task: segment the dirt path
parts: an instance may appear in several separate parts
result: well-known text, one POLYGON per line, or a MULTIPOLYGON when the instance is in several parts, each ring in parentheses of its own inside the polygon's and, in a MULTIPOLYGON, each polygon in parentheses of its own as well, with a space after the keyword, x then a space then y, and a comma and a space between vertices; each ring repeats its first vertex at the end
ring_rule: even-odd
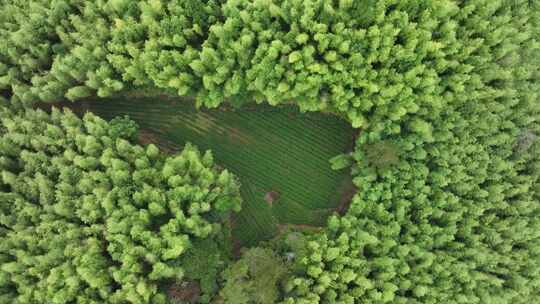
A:
POLYGON ((335 209, 340 216, 345 215, 348 210, 352 200, 357 191, 357 187, 353 184, 352 180, 347 180, 347 184, 345 185, 341 191, 342 194, 340 198, 339 204, 335 209))
POLYGON ((234 228, 236 224, 236 218, 235 214, 231 212, 229 216, 229 228, 231 232, 231 233, 232 255, 234 259, 238 259, 241 257, 241 253, 242 245, 239 239, 235 237, 234 233, 233 235, 234 228))

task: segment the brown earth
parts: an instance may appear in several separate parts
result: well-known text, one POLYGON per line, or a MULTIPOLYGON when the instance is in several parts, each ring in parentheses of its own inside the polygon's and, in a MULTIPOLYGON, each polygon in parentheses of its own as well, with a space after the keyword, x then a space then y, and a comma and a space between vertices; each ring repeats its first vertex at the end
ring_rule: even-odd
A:
POLYGON ((272 206, 274 201, 275 201, 280 198, 280 193, 276 191, 272 190, 272 191, 267 192, 264 197, 265 201, 271 206, 272 206))
POLYGON ((348 180, 346 185, 344 186, 342 190, 341 189, 342 194, 340 198, 339 204, 335 209, 338 214, 342 216, 343 215, 348 211, 351 202, 353 198, 357 191, 357 187, 353 184, 352 180, 348 180))
POLYGON ((138 136, 137 140, 139 144, 144 145, 153 144, 157 146, 165 153, 169 154, 173 154, 179 151, 180 147, 176 144, 172 142, 166 140, 161 136, 160 136, 155 132, 149 129, 145 129, 141 128, 138 132, 138 136))
MULTIPOLYGON (((242 245, 239 239, 237 238, 231 233, 232 253, 233 258, 238 259, 241 257, 241 253, 242 245)), ((234 227, 236 223, 236 219, 235 215, 231 211, 229 218, 229 228, 231 232, 234 230, 234 227)))
POLYGON ((177 301, 181 301, 189 303, 198 303, 201 291, 198 283, 191 281, 185 281, 178 284, 173 284, 168 287, 167 291, 168 297, 177 301))
POLYGON ((249 144, 252 140, 252 139, 241 131, 236 128, 227 128, 226 132, 229 138, 232 142, 236 142, 240 144, 245 145, 249 144))

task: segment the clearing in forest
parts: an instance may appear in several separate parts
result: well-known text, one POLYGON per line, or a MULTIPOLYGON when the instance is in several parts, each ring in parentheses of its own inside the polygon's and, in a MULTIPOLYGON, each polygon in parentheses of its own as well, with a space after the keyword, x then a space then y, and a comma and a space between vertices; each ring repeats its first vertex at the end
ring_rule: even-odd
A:
POLYGON ((273 107, 266 105, 251 105, 236 109, 225 107, 217 109, 196 109, 192 101, 180 99, 125 97, 121 98, 96 100, 88 103, 89 110, 107 119, 127 114, 140 125, 146 141, 150 139, 170 150, 175 145, 179 148, 186 142, 191 142, 203 150, 211 149, 217 164, 226 168, 238 176, 242 184, 241 192, 244 200, 243 209, 236 217, 233 234, 245 245, 254 245, 257 241, 269 238, 277 233, 279 225, 288 224, 318 226, 324 225, 327 217, 339 207, 344 185, 351 184, 348 170, 334 171, 330 168, 329 159, 336 155, 350 150, 354 131, 347 122, 335 116, 321 113, 300 113, 296 107, 290 106, 273 107))

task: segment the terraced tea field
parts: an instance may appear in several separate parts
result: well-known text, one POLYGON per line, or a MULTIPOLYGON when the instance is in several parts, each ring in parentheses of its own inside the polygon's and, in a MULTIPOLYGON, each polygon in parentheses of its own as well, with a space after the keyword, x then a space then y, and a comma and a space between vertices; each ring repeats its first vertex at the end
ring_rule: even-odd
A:
POLYGON ((348 123, 334 116, 318 113, 302 114, 293 106, 276 107, 252 105, 238 109, 226 108, 197 110, 191 101, 181 100, 164 100, 156 98, 139 98, 128 97, 121 99, 105 99, 89 103, 89 110, 107 119, 127 114, 141 126, 143 141, 153 141, 174 150, 179 148, 186 142, 192 142, 202 150, 211 149, 217 164, 221 165, 236 174, 242 183, 243 209, 235 219, 234 235, 246 246, 276 234, 279 224, 299 224, 317 226, 325 224, 326 219, 340 203, 340 199, 351 183, 348 170, 332 171, 328 160, 335 155, 350 150, 354 131, 348 123))

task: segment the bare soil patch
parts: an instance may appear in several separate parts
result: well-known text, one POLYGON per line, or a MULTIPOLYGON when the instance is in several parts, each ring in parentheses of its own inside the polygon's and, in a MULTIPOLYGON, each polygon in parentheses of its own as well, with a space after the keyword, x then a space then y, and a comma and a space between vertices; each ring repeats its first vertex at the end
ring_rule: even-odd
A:
POLYGON ((279 192, 273 190, 268 192, 267 192, 264 197, 265 200, 271 207, 275 201, 279 199, 280 195, 281 196, 279 192))
POLYGON ((171 285, 167 290, 167 295, 168 293, 169 298, 173 299, 177 301, 182 301, 186 303, 198 303, 201 291, 198 283, 191 281, 183 281, 182 283, 176 284, 171 285))
POLYGON ((144 145, 153 144, 159 145, 159 140, 156 134, 146 129, 140 129, 138 132, 138 136, 137 140, 140 144, 144 145))
MULTIPOLYGON (((240 241, 233 233, 231 233, 232 253, 233 258, 238 259, 241 257, 241 253, 242 245, 240 241)), ((231 232, 234 231, 234 227, 236 224, 236 217, 231 211, 229 218, 229 227, 231 231, 231 232)))
POLYGON ((174 154, 180 150, 179 146, 171 142, 166 140, 161 136, 154 132, 148 129, 140 129, 139 128, 137 142, 142 145, 154 144, 160 148, 164 153, 170 154, 174 154))
POLYGON ((227 132, 229 138, 232 142, 236 142, 245 145, 249 144, 251 141, 250 137, 248 136, 243 132, 236 128, 227 128, 226 132, 227 132))

